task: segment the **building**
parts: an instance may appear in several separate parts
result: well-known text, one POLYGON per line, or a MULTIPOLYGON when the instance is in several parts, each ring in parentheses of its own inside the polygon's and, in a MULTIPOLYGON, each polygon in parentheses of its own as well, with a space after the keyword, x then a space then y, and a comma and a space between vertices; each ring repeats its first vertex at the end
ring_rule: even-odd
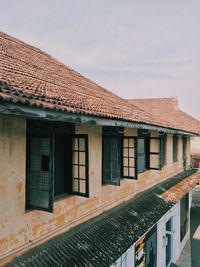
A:
POLYGON ((191 191, 200 179, 200 174, 190 168, 190 138, 200 135, 200 128, 189 115, 180 123, 147 110, 145 106, 140 107, 109 92, 40 50, 3 33, 0 33, 1 52, 0 58, 0 185, 0 261, 2 265, 10 261, 10 266, 157 266, 168 266, 179 258, 181 252, 189 237, 189 229, 191 198, 191 191))

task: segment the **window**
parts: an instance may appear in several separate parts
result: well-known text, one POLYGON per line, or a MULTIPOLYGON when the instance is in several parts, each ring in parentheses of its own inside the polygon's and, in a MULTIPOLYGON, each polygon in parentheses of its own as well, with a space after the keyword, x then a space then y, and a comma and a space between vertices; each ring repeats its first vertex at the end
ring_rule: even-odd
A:
POLYGON ((180 201, 180 226, 181 224, 180 231, 180 238, 181 242, 183 240, 185 236, 188 231, 189 227, 189 194, 187 194, 187 195, 183 197, 180 201))
POLYGON ((173 135, 173 162, 176 162, 178 158, 177 157, 178 142, 178 136, 177 135, 173 135))
POLYGON ((149 157, 149 167, 150 169, 159 170, 164 166, 165 158, 166 140, 165 136, 162 136, 158 137, 151 137, 149 138, 150 142, 149 157))
POLYGON ((120 185, 121 173, 121 143, 122 129, 119 129, 115 127, 103 127, 103 139, 102 148, 103 152, 102 154, 103 158, 103 162, 102 166, 103 170, 102 172, 103 176, 103 184, 109 184, 120 185))
POLYGON ((53 203, 56 198, 69 194, 74 194, 89 197, 88 174, 88 144, 87 135, 73 135, 74 130, 73 125, 68 123, 58 124, 54 122, 28 121, 27 124, 27 161, 26 206, 27 209, 39 209, 49 211, 53 211, 53 203))
POLYGON ((79 135, 72 138, 72 192, 81 195, 89 196, 88 179, 88 156, 87 158, 88 150, 87 152, 88 144, 88 140, 86 135, 79 135))
POLYGON ((137 139, 133 137, 123 137, 122 142, 122 174, 123 178, 137 178, 137 163, 136 159, 137 149, 136 150, 137 143, 137 139))

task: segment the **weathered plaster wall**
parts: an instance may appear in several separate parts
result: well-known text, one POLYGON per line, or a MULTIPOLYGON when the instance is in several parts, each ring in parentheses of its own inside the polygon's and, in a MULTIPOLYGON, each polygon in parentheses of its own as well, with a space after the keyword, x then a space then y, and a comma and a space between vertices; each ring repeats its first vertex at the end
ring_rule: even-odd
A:
MULTIPOLYGON (((25 212, 25 150, 26 138, 25 129, 26 123, 25 119, 0 116, 0 168, 1 172, 0 177, 0 250, 1 255, 18 248, 22 245, 30 243, 53 231, 53 234, 48 236, 49 238, 56 234, 66 230, 107 210, 133 197, 139 192, 144 190, 166 179, 172 175, 182 170, 182 165, 178 162, 172 164, 172 139, 169 135, 167 141, 168 146, 167 151, 167 165, 160 171, 147 171, 139 175, 138 180, 122 179, 120 186, 106 185, 102 186, 102 179, 101 175, 102 169, 102 163, 101 152, 102 148, 101 127, 78 125, 76 127, 76 133, 88 134, 89 144, 90 199, 78 196, 70 196, 66 198, 58 200, 54 203, 54 212, 50 213, 36 210, 25 212)), ((126 135, 136 135, 137 131, 134 129, 126 131, 126 135)))
POLYGON ((191 153, 200 153, 200 137, 193 137, 191 141, 191 153))

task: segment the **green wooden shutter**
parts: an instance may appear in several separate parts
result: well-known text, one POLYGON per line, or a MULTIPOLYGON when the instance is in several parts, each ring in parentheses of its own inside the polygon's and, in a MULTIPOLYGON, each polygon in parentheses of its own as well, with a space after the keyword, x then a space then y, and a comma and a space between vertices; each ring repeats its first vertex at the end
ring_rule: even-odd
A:
POLYGON ((120 138, 116 137, 103 137, 103 183, 106 184, 120 185, 121 171, 121 149, 120 138))
POLYGON ((146 163, 145 146, 145 138, 143 137, 139 138, 137 138, 137 172, 140 173, 145 171, 146 167, 146 163))
POLYGON ((72 193, 76 195, 84 196, 85 197, 89 197, 89 179, 88 152, 88 136, 86 135, 74 135, 72 138, 72 184, 71 182, 72 188, 72 193))
POLYGON ((28 144, 27 149, 27 200, 26 204, 27 208, 43 210, 53 212, 53 193, 52 170, 52 160, 50 148, 51 148, 51 138, 48 136, 28 136, 27 143, 28 144))

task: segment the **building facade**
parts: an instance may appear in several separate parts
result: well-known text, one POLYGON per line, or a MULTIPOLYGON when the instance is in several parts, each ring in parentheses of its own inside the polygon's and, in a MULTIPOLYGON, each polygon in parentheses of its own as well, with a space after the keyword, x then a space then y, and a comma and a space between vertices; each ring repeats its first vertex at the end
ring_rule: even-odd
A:
MULTIPOLYGON (((71 238, 75 246, 64 250, 72 252, 67 255, 54 251, 57 258, 57 264, 51 255, 42 266, 58 266, 69 261, 71 266, 168 266, 178 259, 183 248, 189 238, 189 218, 191 202, 191 190, 200 178, 199 174, 190 171, 190 138, 200 134, 200 128, 181 126, 172 121, 161 119, 123 100, 69 69, 42 52, 2 33, 0 36, 3 49, 1 58, 3 63, 0 72, 0 171, 0 262, 14 264, 24 263, 26 267, 31 261, 25 253, 28 249, 33 256, 35 247, 54 237, 63 239, 62 235, 67 232, 66 241, 71 238), (91 231, 88 225, 95 217, 99 225, 105 215, 109 223, 103 223, 102 230, 108 226, 116 227, 112 237, 120 240, 122 234, 125 245, 112 240, 115 247, 106 252, 106 239, 101 241, 105 246, 105 251, 99 246, 91 255, 87 253, 90 246, 94 249, 94 239, 86 237, 85 246, 80 245, 84 238, 81 226, 87 232, 91 231), (144 207, 148 206, 147 193, 154 189, 160 192, 152 191, 161 207, 159 214, 155 213, 160 209, 153 202, 146 211, 138 210, 137 220, 144 215, 149 218, 149 223, 138 221, 138 225, 132 218, 132 227, 124 221, 124 226, 131 231, 131 235, 125 234, 125 230, 116 226, 121 221, 117 216, 114 225, 111 219, 119 207, 122 217, 128 216, 128 207, 135 207, 137 201, 144 207), (80 249, 84 256, 78 264, 75 259, 80 256, 80 249), (22 254, 16 263, 12 262, 13 258, 22 254), (76 238, 81 241, 75 243, 76 238), (75 238, 73 230, 77 233, 75 238)), ((91 226, 96 235, 101 230, 91 226)), ((40 256, 30 258, 40 261, 40 256)))

